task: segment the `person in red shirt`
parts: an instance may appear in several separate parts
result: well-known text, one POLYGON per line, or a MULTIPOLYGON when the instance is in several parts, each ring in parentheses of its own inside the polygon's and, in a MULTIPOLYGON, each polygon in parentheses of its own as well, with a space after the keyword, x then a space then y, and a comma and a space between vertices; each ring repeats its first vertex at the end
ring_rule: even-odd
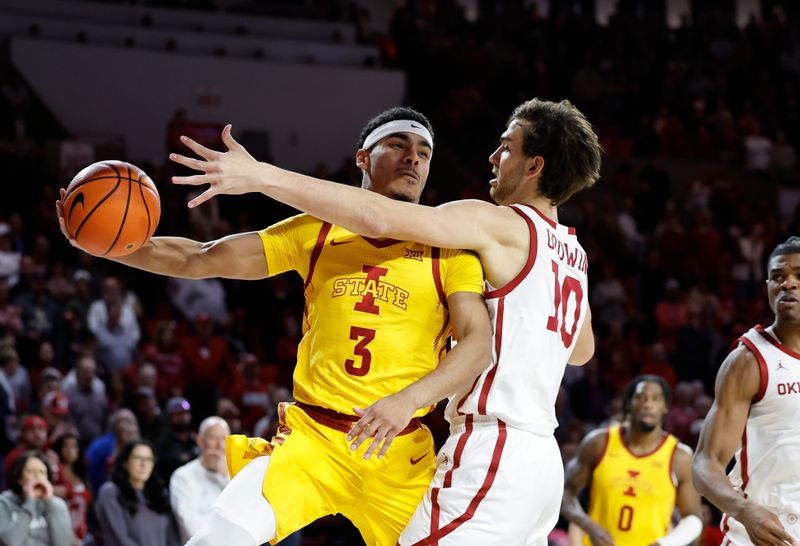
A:
POLYGON ((227 388, 226 381, 230 373, 230 357, 225 339, 214 332, 214 326, 208 314, 200 313, 195 320, 195 335, 185 338, 182 342, 182 350, 186 364, 186 372, 187 382, 185 395, 194 409, 194 414, 198 416, 204 416, 213 414, 215 401, 227 388))
POLYGON ((92 502, 92 496, 86 480, 85 465, 82 451, 80 447, 78 434, 74 431, 68 431, 61 434, 55 439, 52 448, 59 459, 61 470, 60 482, 54 485, 62 485, 65 492, 64 499, 67 503, 72 521, 73 530, 78 538, 82 540, 88 532, 87 515, 92 502))

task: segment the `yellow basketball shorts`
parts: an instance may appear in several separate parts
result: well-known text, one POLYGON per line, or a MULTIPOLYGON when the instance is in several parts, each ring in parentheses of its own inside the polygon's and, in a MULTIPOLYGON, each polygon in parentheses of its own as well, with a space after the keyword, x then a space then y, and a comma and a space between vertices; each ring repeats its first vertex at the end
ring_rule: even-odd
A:
POLYGON ((351 451, 345 435, 353 423, 322 415, 310 408, 284 403, 279 406, 280 424, 278 434, 270 441, 238 435, 228 437, 226 444, 229 471, 232 477, 256 456, 271 456, 264 480, 263 493, 276 515, 277 531, 273 544, 321 517, 341 513, 357 527, 368 546, 395 546, 399 537, 424 495, 435 471, 434 444, 429 430, 423 425, 413 426, 409 432, 397 436, 382 460, 374 454, 368 461, 362 457, 370 442, 364 442, 357 451, 351 451))

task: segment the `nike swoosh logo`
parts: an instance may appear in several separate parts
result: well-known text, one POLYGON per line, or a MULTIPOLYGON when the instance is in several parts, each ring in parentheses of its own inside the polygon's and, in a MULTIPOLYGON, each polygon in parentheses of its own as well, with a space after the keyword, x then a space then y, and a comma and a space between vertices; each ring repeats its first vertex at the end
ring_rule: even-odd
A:
POLYGON ((427 453, 419 457, 415 459, 416 458, 412 458, 410 459, 410 463, 411 465, 415 465, 418 463, 427 456, 427 453))
POLYGON ((82 208, 86 207, 85 206, 85 194, 81 191, 73 200, 68 211, 68 215, 67 220, 69 221, 74 210, 76 206, 80 203, 82 208))
POLYGON ((338 241, 338 242, 334 239, 333 239, 330 244, 331 246, 335 246, 347 244, 353 242, 352 240, 344 241, 338 241))
POLYGON ((422 127, 416 125, 412 123, 411 122, 411 127, 417 129, 421 129, 422 127))

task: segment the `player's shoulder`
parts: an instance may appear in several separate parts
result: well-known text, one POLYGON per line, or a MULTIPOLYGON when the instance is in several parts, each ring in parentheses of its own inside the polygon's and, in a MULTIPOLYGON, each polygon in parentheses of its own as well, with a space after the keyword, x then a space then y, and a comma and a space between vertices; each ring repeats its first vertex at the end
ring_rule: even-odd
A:
POLYGON ((579 448, 579 456, 586 461, 596 463, 603 455, 607 448, 612 427, 608 426, 595 429, 586 434, 581 442, 579 448))
POLYGON ((759 373, 759 356, 749 347, 743 343, 738 343, 729 353, 723 362, 720 368, 720 377, 729 377, 733 380, 740 380, 759 373))

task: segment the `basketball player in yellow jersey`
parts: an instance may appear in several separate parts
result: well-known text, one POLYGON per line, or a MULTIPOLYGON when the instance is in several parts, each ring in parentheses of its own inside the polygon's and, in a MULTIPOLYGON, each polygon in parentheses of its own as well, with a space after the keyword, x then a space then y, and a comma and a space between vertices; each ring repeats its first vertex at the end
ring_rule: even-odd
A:
POLYGON ((636 377, 626 388, 623 398, 625 417, 621 425, 596 430, 587 435, 574 458, 568 462, 565 472, 565 486, 561 511, 562 516, 580 527, 586 534, 583 541, 586 546, 640 546, 658 544, 662 546, 685 546, 699 536, 702 530, 700 516, 700 499, 691 479, 691 449, 663 430, 661 422, 668 411, 671 398, 669 386, 663 378, 652 374, 636 377), (591 482, 589 513, 584 511, 576 497, 591 482), (671 520, 676 506, 682 519, 671 529, 671 520))
MULTIPOLYGON (((436 466, 431 433, 417 420, 437 402, 475 378, 491 361, 491 328, 483 296, 483 272, 475 254, 389 239, 369 239, 303 214, 286 220, 262 231, 233 235, 207 244, 174 237, 154 237, 140 250, 116 261, 156 273, 190 278, 219 277, 255 280, 295 269, 304 279, 306 301, 303 330, 294 377, 294 394, 297 404, 281 404, 279 434, 271 441, 240 436, 229 437, 226 448, 232 480, 220 496, 203 528, 187 543, 191 546, 248 545, 276 542, 323 515, 342 513, 356 525, 368 546, 393 546, 427 489, 436 466), (380 416, 392 422, 389 433, 354 447, 346 437, 361 414, 380 416), (452 332, 460 340, 448 354, 444 345, 452 332)), ((362 131, 355 160, 363 172, 362 187, 393 198, 417 203, 426 181, 433 148, 432 130, 426 118, 410 108, 393 108, 373 118, 362 131)), ((56 205, 63 231, 61 202, 56 205)))

